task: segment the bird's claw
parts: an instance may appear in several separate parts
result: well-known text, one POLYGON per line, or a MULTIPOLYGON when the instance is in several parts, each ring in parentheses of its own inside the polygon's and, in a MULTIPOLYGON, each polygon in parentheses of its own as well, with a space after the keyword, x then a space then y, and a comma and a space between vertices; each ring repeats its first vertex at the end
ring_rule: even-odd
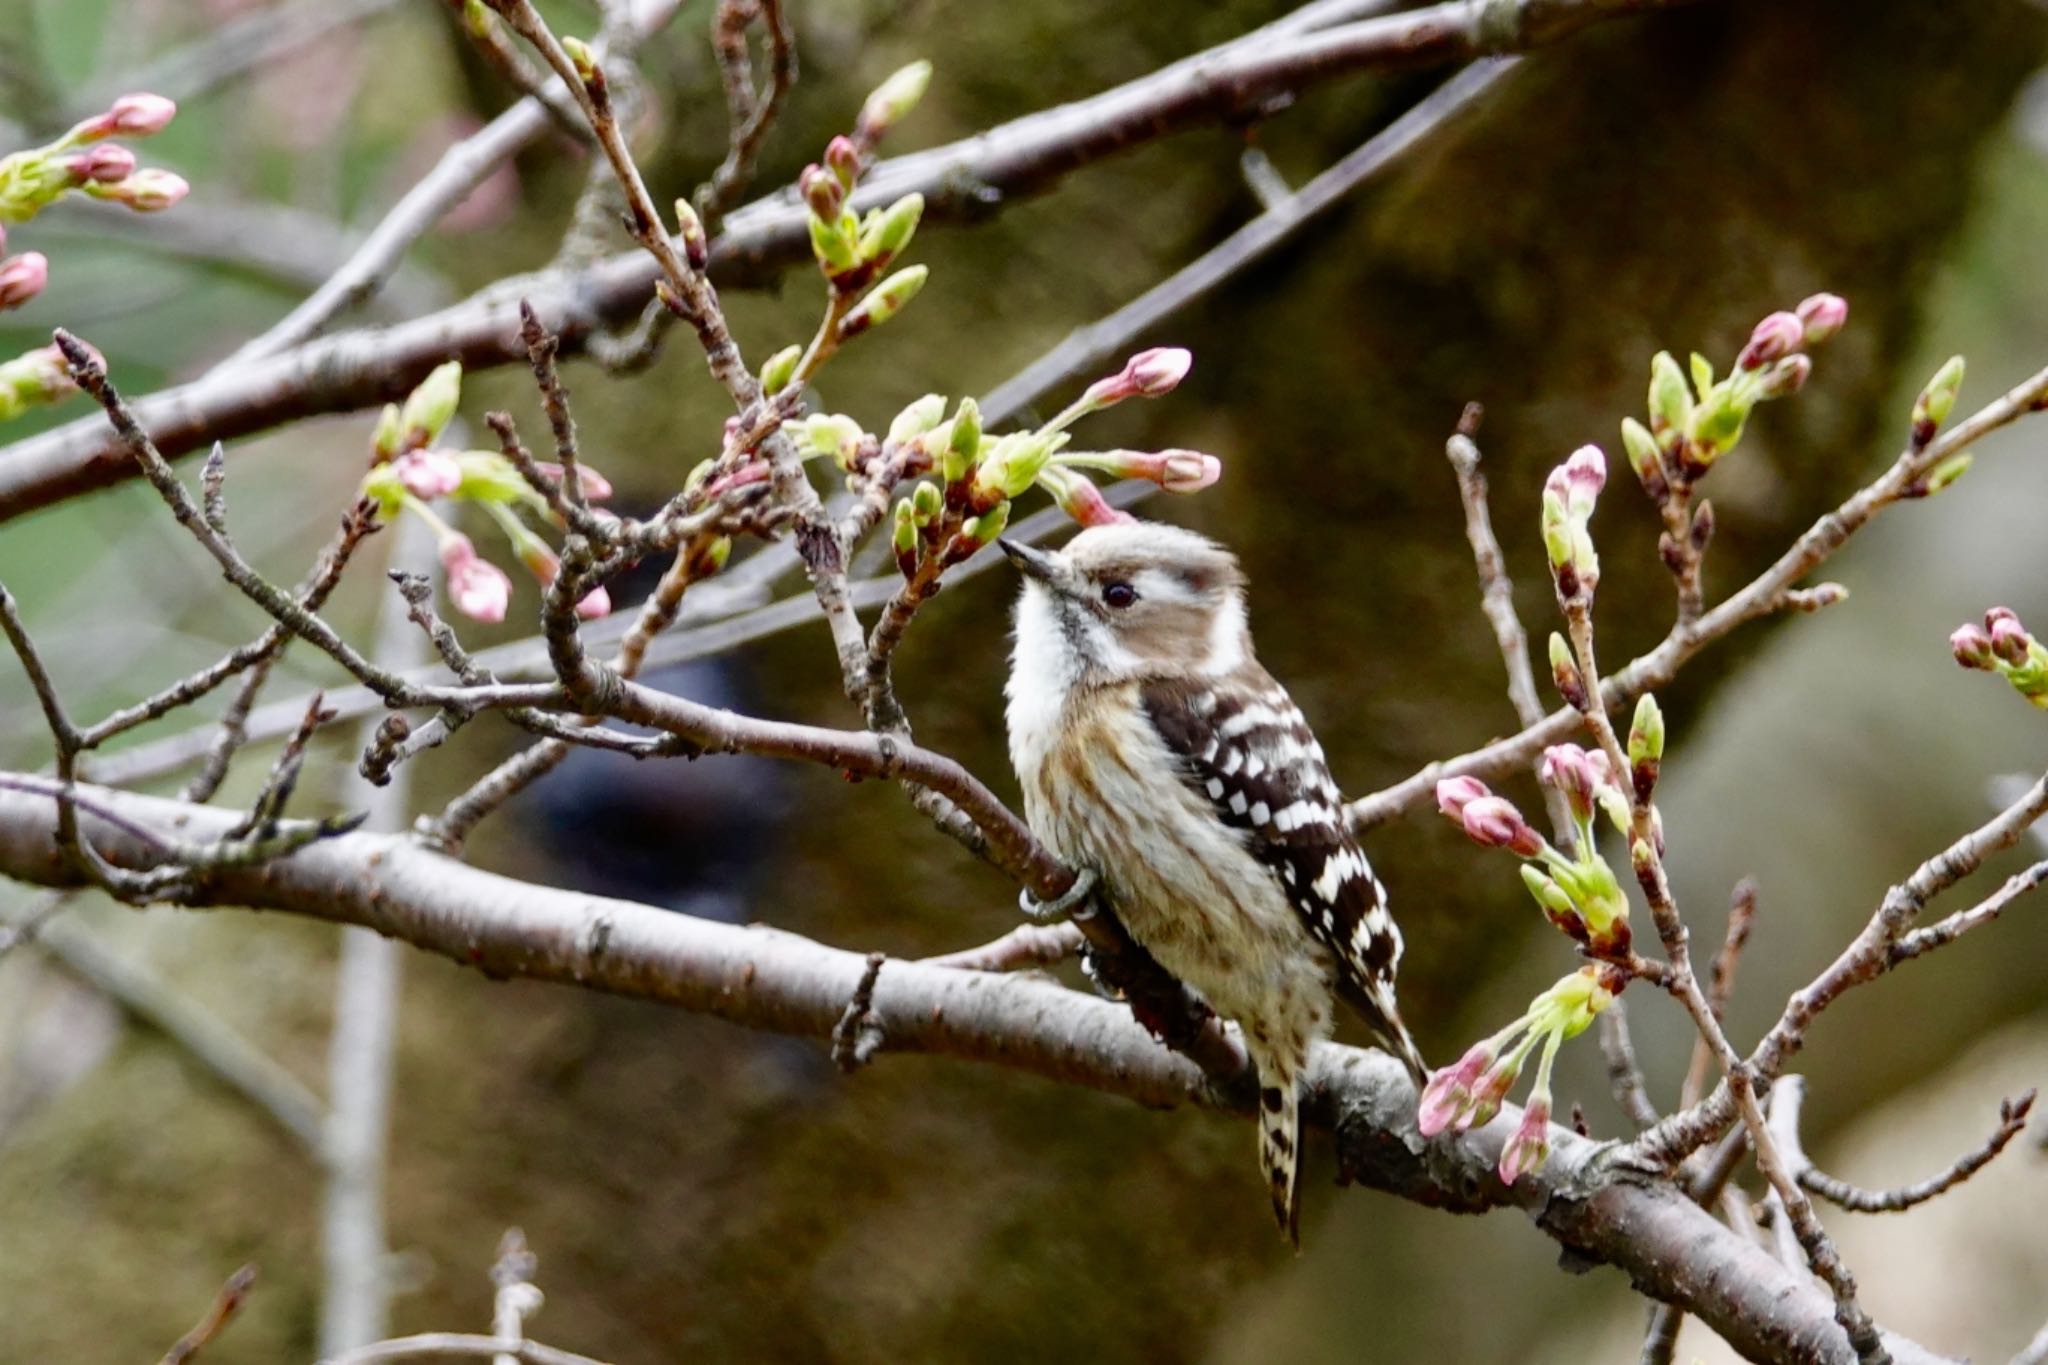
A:
POLYGON ((1068 890, 1052 900, 1042 901, 1032 895, 1028 889, 1020 891, 1018 899, 1019 910, 1028 919, 1041 924, 1057 923, 1066 920, 1074 909, 1084 902, 1095 888, 1098 879, 1092 870, 1084 868, 1079 870, 1073 883, 1068 890))

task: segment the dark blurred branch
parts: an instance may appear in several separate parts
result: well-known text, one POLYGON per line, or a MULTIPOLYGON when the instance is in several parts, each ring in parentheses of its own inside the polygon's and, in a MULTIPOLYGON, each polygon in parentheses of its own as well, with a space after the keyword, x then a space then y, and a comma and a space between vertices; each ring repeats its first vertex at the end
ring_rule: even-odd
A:
MULTIPOLYGON (((739 928, 498 877, 440 857, 403 838, 358 833, 312 846, 260 872, 231 868, 208 885, 208 901, 281 910, 375 929, 495 976, 527 976, 653 1000, 776 1032, 828 1038, 867 970, 866 958, 766 928, 739 928)), ((1522 1207, 1545 1232, 1581 1256, 1621 1267, 1644 1293, 1680 1303, 1752 1360, 1835 1362, 1850 1358, 1827 1298, 1711 1218, 1674 1185, 1630 1177, 1602 1157, 1602 1147, 1554 1128, 1555 1156, 1540 1172, 1503 1187, 1494 1169, 1515 1114, 1454 1140, 1424 1141, 1414 1129, 1414 1091, 1398 1063, 1380 1054, 1324 1044, 1312 1062, 1317 1121, 1335 1127, 1349 1177, 1442 1208, 1522 1207)), ((935 1053, 988 1061, 1159 1106, 1226 1103, 1247 1113, 1251 1094, 1219 1091, 1187 1060, 1157 1045, 1124 1008, 1025 974, 996 976, 892 959, 877 977, 869 1007, 891 1051, 935 1053)), ((70 876, 54 844, 54 807, 48 796, 0 790, 0 872, 32 882, 63 882, 70 876)), ((203 835, 233 817, 207 808, 91 788, 87 792, 131 823, 203 835)), ((94 838, 117 859, 147 858, 148 846, 113 826, 95 825, 94 838)), ((1937 1358, 1909 1341, 1886 1338, 1895 1360, 1917 1363, 1937 1358)))
MULTIPOLYGON (((955 144, 878 163, 855 199, 857 209, 891 202, 914 189, 926 196, 925 224, 982 218, 1004 203, 1046 189, 1066 174, 1120 151, 1190 128, 1254 116, 1288 96, 1357 71, 1448 62, 1544 45, 1596 21, 1687 4, 1690 0, 1499 0, 1476 7, 1464 0, 1448 0, 1420 10, 1308 32, 1263 33, 1197 56, 1083 101, 1036 113, 955 144)), ((310 415, 358 409, 400 398, 435 365, 455 357, 471 372, 524 359, 516 340, 516 299, 524 294, 569 354, 589 346, 592 336, 636 321, 653 290, 655 264, 636 252, 574 273, 494 286, 461 304, 403 325, 339 334, 252 364, 228 367, 141 401, 136 411, 170 456, 310 415)), ((0 453, 0 521, 130 475, 120 449, 96 424, 80 422, 18 442, 0 453)), ((712 275, 723 283, 762 281, 809 254, 805 207, 786 192, 734 212, 712 249, 712 275)))

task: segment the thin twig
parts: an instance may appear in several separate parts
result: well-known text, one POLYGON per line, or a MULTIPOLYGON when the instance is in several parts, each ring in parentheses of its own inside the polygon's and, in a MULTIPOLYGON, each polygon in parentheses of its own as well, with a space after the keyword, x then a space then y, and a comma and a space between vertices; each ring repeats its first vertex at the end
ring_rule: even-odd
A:
POLYGON ((255 1265, 243 1265, 226 1280, 207 1311, 197 1324, 174 1344, 161 1359, 160 1365, 184 1365, 198 1356, 202 1349, 216 1339, 242 1305, 254 1283, 257 1274, 255 1265))
MULTIPOLYGON (((1757 886, 1751 878, 1745 877, 1738 881, 1732 892, 1724 939, 1710 966, 1707 996, 1711 1011, 1717 1019, 1723 1019, 1731 996, 1740 959, 1752 931, 1758 903, 1757 886)), ((1704 1091, 1712 1059, 1710 1049, 1704 1038, 1696 1037, 1687 1072, 1681 1088, 1680 1109, 1689 1108, 1697 1102, 1704 1091)))
POLYGON ((972 971, 1007 972, 1054 965, 1074 957, 1082 951, 1086 940, 1079 928, 1071 923, 1021 925, 985 944, 923 959, 924 964, 972 971))
POLYGON ((2001 1100, 1997 1128, 1982 1142, 1937 1175, 1909 1185, 1886 1190, 1871 1190, 1823 1173, 1806 1154, 1798 1139, 1800 1113, 1805 1093, 1805 1077, 1788 1074, 1773 1084, 1772 1119, 1778 1120, 1785 1162, 1794 1179, 1806 1190, 1848 1211, 1871 1214, 1901 1212, 1938 1197, 1965 1181, 1997 1157, 2024 1129, 2037 1093, 2030 1089, 2018 1097, 2001 1100))

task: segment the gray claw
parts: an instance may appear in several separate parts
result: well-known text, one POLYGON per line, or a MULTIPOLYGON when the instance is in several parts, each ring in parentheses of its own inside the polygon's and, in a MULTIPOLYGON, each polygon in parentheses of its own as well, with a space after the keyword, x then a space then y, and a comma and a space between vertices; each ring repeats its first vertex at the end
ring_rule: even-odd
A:
POLYGON ((1041 924, 1056 923, 1066 920, 1074 909, 1086 900, 1095 888, 1098 879, 1092 870, 1083 868, 1078 871, 1075 881, 1065 893, 1050 901, 1037 900, 1028 890, 1020 891, 1018 901, 1020 911, 1026 918, 1041 924))

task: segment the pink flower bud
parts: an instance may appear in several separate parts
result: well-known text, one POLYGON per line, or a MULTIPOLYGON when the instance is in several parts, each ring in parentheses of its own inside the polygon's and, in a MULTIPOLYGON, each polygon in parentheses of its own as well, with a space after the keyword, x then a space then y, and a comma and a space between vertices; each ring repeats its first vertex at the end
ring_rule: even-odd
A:
POLYGON ((460 485, 463 477, 461 467, 452 455, 443 450, 428 449, 409 452, 395 461, 394 468, 405 489, 416 497, 427 500, 453 493, 460 485))
POLYGON ((1111 505, 1092 481, 1077 471, 1059 466, 1048 465, 1040 471, 1037 480, 1053 497, 1057 505, 1082 527, 1121 524, 1134 524, 1137 520, 1134 516, 1111 505))
POLYGON ((2007 663, 2017 665, 2026 661, 2033 639, 2010 609, 1996 608, 1985 617, 1989 628, 1989 643, 1993 652, 2007 663))
POLYGON ((825 150, 824 162, 845 189, 850 190, 857 179, 861 155, 852 140, 844 135, 832 137, 825 150))
MULTIPOLYGON (((578 466, 581 487, 586 499, 603 501, 613 496, 614 488, 607 479, 588 465, 580 462, 578 466)), ((557 462, 540 462, 539 467, 559 482, 563 476, 563 467, 557 462)))
POLYGON ((1776 361, 1763 373, 1760 393, 1764 399, 1775 399, 1789 396, 1802 389, 1812 373, 1811 357, 1799 352, 1776 361))
POLYGON ((608 592, 603 586, 599 586, 582 598, 577 605, 576 612, 579 618, 586 620, 600 619, 608 615, 613 608, 608 592))
POLYGON ((1157 397, 1171 392, 1185 377, 1193 365, 1191 353, 1183 348, 1164 347, 1149 349, 1132 356, 1118 374, 1098 381, 1085 392, 1083 401, 1091 407, 1106 407, 1132 397, 1157 397))
POLYGON ((509 605, 510 581, 503 572, 478 556, 470 539, 458 533, 451 533, 440 545, 440 556, 447 578, 447 590, 457 609, 473 619, 494 623, 503 621, 509 605))
POLYGON ((180 202, 190 191, 189 183, 175 173, 159 168, 144 168, 118 183, 102 186, 97 196, 116 200, 139 212, 151 212, 166 209, 180 202))
POLYGON ((1736 362, 1738 369, 1755 370, 1793 353, 1804 343, 1805 324, 1797 314, 1779 310, 1767 316, 1757 324, 1736 362))
POLYGON ((43 291, 48 281, 48 259, 40 252, 24 252, 0 262, 0 310, 17 308, 43 291))
POLYGON ((1485 782, 1469 776, 1461 776, 1438 781, 1435 792, 1440 812, 1454 821, 1461 821, 1466 807, 1475 800, 1493 796, 1485 782))
POLYGON ((1508 848, 1524 857, 1536 857, 1543 847, 1542 839, 1510 801, 1497 796, 1484 796, 1467 803, 1460 816, 1460 823, 1469 837, 1483 846, 1508 848))
POLYGON ((120 96, 103 116, 109 135, 144 136, 161 131, 174 117, 177 107, 171 99, 148 93, 131 93, 120 96))
POLYGON ((1540 1095, 1531 1099, 1515 1132, 1504 1146, 1498 1170, 1503 1183, 1511 1185, 1521 1176, 1538 1170, 1546 1163, 1551 1151, 1549 1140, 1550 1103, 1547 1097, 1540 1095))
POLYGON ((1473 1046, 1453 1067, 1440 1069, 1432 1074, 1426 1084, 1418 1105, 1418 1127, 1423 1136, 1432 1137, 1448 1129, 1460 1126, 1459 1121, 1468 1111, 1472 1100, 1472 1088, 1493 1063, 1495 1054, 1489 1043, 1483 1042, 1473 1046))
POLYGON ((1540 764, 1539 779, 1565 796, 1575 816, 1582 820, 1590 818, 1600 789, 1609 784, 1608 764, 1605 753, 1589 753, 1575 743, 1546 747, 1540 764))
POLYGON ((802 196, 815 216, 829 223, 837 220, 843 208, 846 189, 835 174, 814 163, 805 167, 798 177, 798 186, 802 196))
POLYGON ((1977 625, 1966 623, 1951 634, 1949 641, 1952 652, 1958 664, 1966 668, 1988 670, 1993 669, 1995 656, 1990 634, 1977 625))
POLYGON ((114 184, 126 180, 137 172, 137 161, 133 152, 116 144, 100 144, 82 152, 62 158, 61 163, 76 184, 114 184))
POLYGON ((1816 345, 1829 339, 1845 325, 1848 315, 1848 304, 1840 296, 1830 293, 1819 293, 1805 299, 1797 306, 1796 315, 1803 327, 1803 343, 1807 346, 1816 345))

